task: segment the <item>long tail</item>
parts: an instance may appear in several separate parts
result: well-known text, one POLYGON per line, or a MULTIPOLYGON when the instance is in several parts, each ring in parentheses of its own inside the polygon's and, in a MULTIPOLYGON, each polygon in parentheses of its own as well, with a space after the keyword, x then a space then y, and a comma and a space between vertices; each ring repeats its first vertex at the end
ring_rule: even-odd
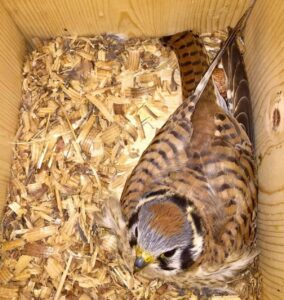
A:
MULTIPOLYGON (((233 41, 222 48, 224 52, 221 57, 227 81, 228 97, 228 102, 232 103, 233 107, 231 111, 237 120, 244 128, 251 141, 254 145, 253 119, 251 101, 249 87, 243 59, 242 55, 239 49, 235 37, 233 41)), ((201 79, 204 79, 204 75, 208 69, 209 63, 206 51, 199 37, 191 31, 187 31, 168 36, 162 37, 160 40, 162 44, 171 48, 177 56, 181 74, 183 99, 186 100, 194 93, 201 79)), ((207 92, 205 99, 215 99, 216 96, 211 78, 208 83, 203 94, 204 97, 207 92)), ((232 34, 232 29, 229 33, 229 38, 232 34)), ((236 28, 234 30, 236 34, 236 28)))
POLYGON ((234 116, 241 125, 242 125, 251 141, 253 145, 254 143, 253 118, 252 111, 252 107, 249 87, 248 80, 246 72, 242 55, 235 39, 232 44, 228 47, 222 57, 222 62, 224 70, 226 75, 227 85, 227 95, 228 101, 232 106, 231 110, 234 116))
MULTIPOLYGON (((207 54, 202 42, 199 37, 191 31, 185 31, 170 36, 166 36, 161 38, 160 40, 163 45, 171 48, 176 54, 178 59, 181 76, 182 84, 182 89, 183 99, 186 100, 195 91, 196 87, 202 78, 208 68, 209 64, 207 54)), ((211 78, 205 90, 214 92, 213 84, 212 84, 211 78)))
MULTIPOLYGON (((227 39, 208 68, 208 61, 205 49, 202 43, 197 35, 195 35, 190 31, 183 32, 161 38, 161 42, 166 46, 170 46, 175 52, 178 58, 181 73, 183 94, 184 100, 188 99, 192 103, 196 104, 201 96, 202 95, 203 99, 214 99, 216 95, 215 95, 211 77, 213 71, 224 54, 227 51, 228 47, 232 49, 232 44, 236 44, 235 40, 237 34, 244 26, 255 4, 256 0, 252 0, 250 5, 230 33, 227 39)), ((240 120, 245 119, 245 116, 241 117, 241 114, 237 114, 240 120)), ((252 133, 252 125, 251 130, 247 131, 250 137, 252 133)), ((249 122, 244 122, 247 126, 249 122)), ((253 143, 253 138, 250 139, 253 143)))

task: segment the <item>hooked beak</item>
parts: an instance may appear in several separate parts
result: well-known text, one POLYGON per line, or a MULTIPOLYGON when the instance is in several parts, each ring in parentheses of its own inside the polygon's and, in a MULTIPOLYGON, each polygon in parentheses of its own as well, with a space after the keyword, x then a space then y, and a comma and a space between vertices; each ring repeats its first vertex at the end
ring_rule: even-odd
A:
POLYGON ((134 272, 136 272, 144 268, 148 263, 146 263, 144 259, 142 258, 144 257, 136 257, 134 264, 134 272))
POLYGON ((141 270, 149 264, 153 262, 154 262, 154 257, 149 253, 144 250, 140 249, 142 248, 137 247, 136 250, 136 258, 134 264, 134 273, 141 270))

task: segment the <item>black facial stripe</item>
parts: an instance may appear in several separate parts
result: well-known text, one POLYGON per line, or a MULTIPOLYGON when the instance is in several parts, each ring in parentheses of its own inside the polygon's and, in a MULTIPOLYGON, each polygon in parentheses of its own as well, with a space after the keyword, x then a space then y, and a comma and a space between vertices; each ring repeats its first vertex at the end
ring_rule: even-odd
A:
POLYGON ((202 226, 202 221, 200 216, 195 212, 191 212, 191 215, 196 228, 198 234, 201 235, 203 233, 202 226))
POLYGON ((159 263, 159 265, 161 269, 170 271, 175 269, 176 268, 170 267, 169 267, 166 260, 159 258, 158 257, 159 263))
POLYGON ((131 228, 134 224, 135 223, 139 220, 138 219, 139 210, 133 214, 129 220, 128 224, 128 228, 131 228))
POLYGON ((137 245, 137 239, 133 237, 132 237, 129 242, 130 246, 133 247, 137 245))
POLYGON ((182 269, 186 269, 190 267, 194 262, 190 249, 192 246, 190 245, 182 251, 181 255, 180 259, 181 257, 181 267, 182 269))
POLYGON ((187 207, 188 203, 189 205, 190 203, 186 198, 176 194, 175 194, 171 196, 170 195, 169 200, 174 203, 178 206, 183 210, 185 211, 187 207))

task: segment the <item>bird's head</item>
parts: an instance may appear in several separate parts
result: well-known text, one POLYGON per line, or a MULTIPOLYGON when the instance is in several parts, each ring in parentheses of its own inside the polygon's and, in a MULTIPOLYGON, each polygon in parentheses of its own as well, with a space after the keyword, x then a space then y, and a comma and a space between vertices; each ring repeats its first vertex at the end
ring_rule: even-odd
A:
POLYGON ((130 238, 130 245, 135 248, 136 254, 135 264, 134 268, 136 271, 142 269, 148 265, 154 267, 154 269, 162 271, 166 274, 171 275, 188 268, 194 263, 201 253, 203 248, 203 228, 201 219, 186 199, 177 195, 157 194, 156 192, 147 194, 142 200, 142 204, 133 215, 129 222, 130 238))

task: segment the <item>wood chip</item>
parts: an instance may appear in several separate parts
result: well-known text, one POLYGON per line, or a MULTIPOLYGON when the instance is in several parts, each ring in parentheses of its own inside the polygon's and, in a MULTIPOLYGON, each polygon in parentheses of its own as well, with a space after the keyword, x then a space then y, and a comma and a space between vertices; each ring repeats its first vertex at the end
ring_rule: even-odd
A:
POLYGON ((101 137, 102 141, 107 145, 111 145, 117 140, 121 133, 121 129, 116 123, 112 124, 112 125, 102 132, 101 137))
MULTIPOLYGON (((144 150, 151 141, 157 131, 181 102, 180 80, 175 53, 162 47, 156 39, 143 40, 137 39, 123 40, 113 34, 87 38, 74 36, 62 37, 42 41, 38 37, 33 40, 35 50, 29 53, 23 69, 23 92, 19 126, 14 144, 10 186, 0 239, 0 299, 78 299, 82 300, 97 299, 121 299, 180 299, 179 290, 168 283, 142 278, 131 273, 131 255, 121 250, 128 247, 128 242, 105 229, 100 220, 109 200, 115 198, 116 204, 110 208, 119 207, 118 200, 126 180, 144 150)), ((119 208, 114 218, 121 223, 119 208)), ((184 298, 190 299, 192 293, 186 290, 184 298)), ((212 50, 214 45, 206 38, 212 50)), ((111 222, 105 217, 104 222, 111 222)))
POLYGON ((13 273, 11 272, 10 271, 8 267, 4 266, 2 267, 0 267, 0 284, 5 284, 9 282, 13 277, 13 273))
POLYGON ((8 287, 0 286, 0 294, 3 299, 18 299, 18 293, 19 287, 15 286, 16 287, 8 287))
POLYGON ((14 273, 15 275, 19 275, 29 264, 32 259, 32 257, 31 256, 23 255, 22 255, 17 262, 15 266, 15 270, 14 273))
POLYGON ((70 267, 72 262, 73 257, 74 256, 70 255, 66 265, 66 267, 63 273, 58 286, 57 289, 54 299, 54 300, 58 300, 60 296, 62 289, 68 273, 70 267))
POLYGON ((49 276, 53 279, 55 279, 63 273, 64 269, 61 263, 59 263, 56 259, 52 258, 48 258, 47 262, 47 266, 46 264, 45 269, 49 276))
POLYGON ((47 237, 51 236, 57 233, 58 227, 55 225, 51 225, 49 226, 48 226, 40 228, 34 228, 30 230, 23 235, 23 239, 27 241, 28 242, 33 242, 37 241, 42 240, 47 237))
POLYGON ((128 56, 127 69, 131 71, 135 71, 138 70, 140 61, 140 51, 138 50, 129 50, 128 53, 129 53, 128 56))
POLYGON ((97 96, 87 95, 87 99, 94 105, 96 106, 96 107, 100 112, 109 122, 113 122, 113 116, 110 111, 109 111, 105 105, 97 96))

